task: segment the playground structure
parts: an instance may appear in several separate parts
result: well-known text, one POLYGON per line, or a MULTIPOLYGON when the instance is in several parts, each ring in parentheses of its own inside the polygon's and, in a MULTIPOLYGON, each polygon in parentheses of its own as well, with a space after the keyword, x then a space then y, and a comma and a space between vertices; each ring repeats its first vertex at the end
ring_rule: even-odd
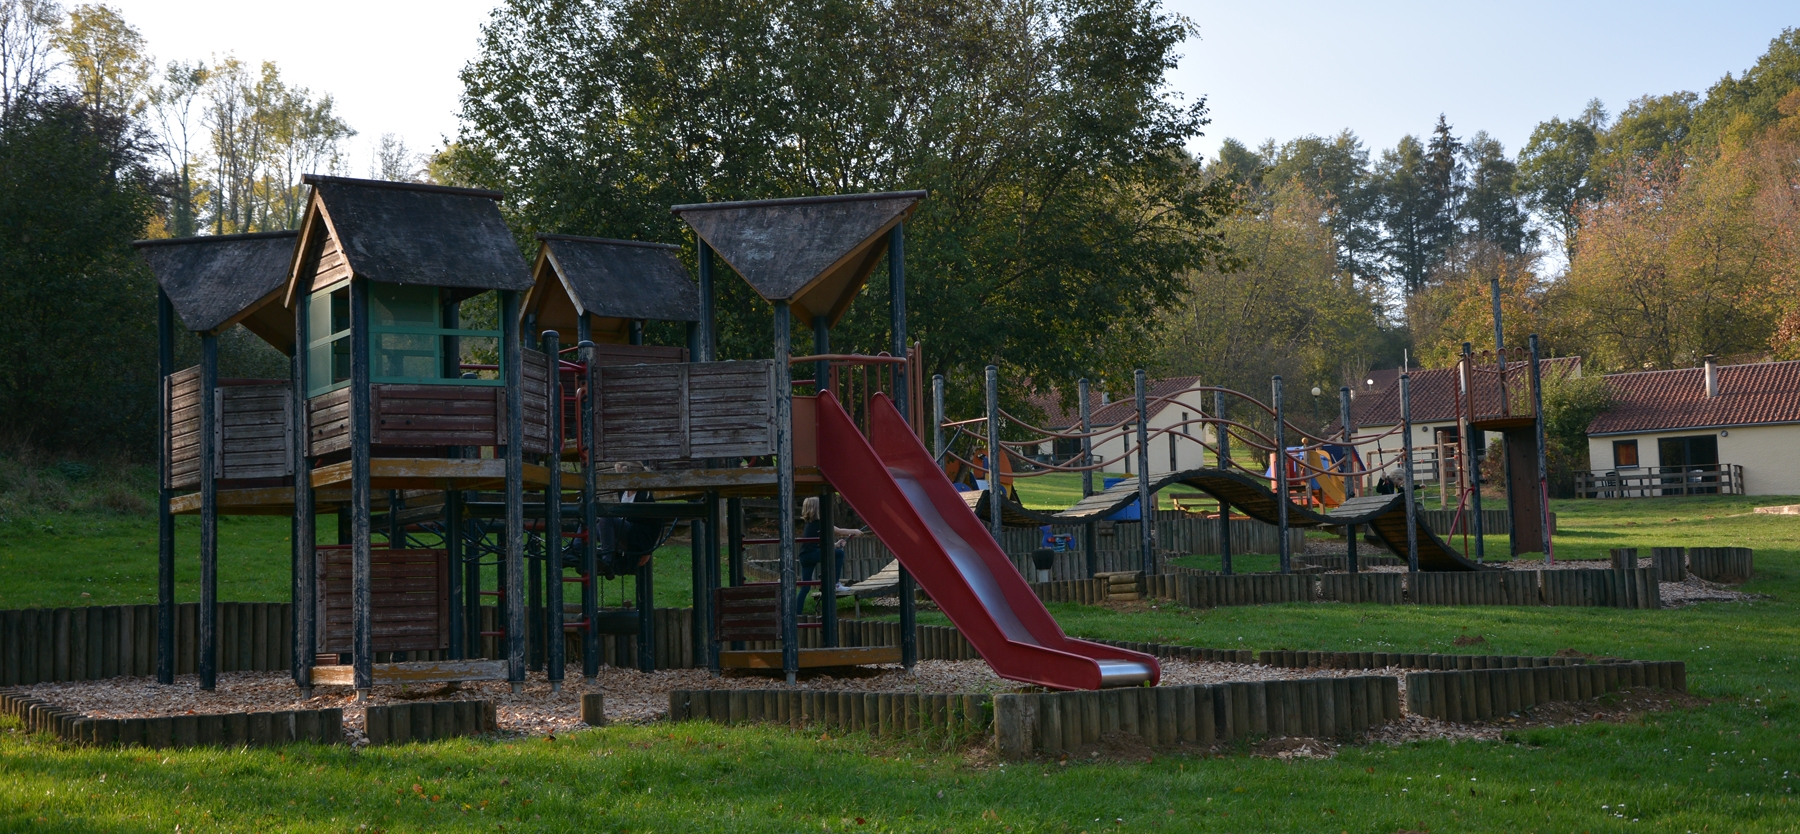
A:
MULTIPOLYGON (((1173 485, 1184 485, 1217 500, 1223 573, 1233 572, 1228 527, 1233 509, 1277 528, 1280 572, 1291 571, 1290 527, 1333 527, 1345 532, 1347 569, 1358 572, 1357 535, 1363 530, 1404 560, 1411 571, 1468 571, 1485 569, 1485 532, 1482 528, 1480 461, 1486 453, 1484 432, 1499 432, 1505 441, 1505 487, 1512 524, 1510 542, 1515 557, 1539 543, 1546 562, 1553 561, 1542 416, 1542 382, 1536 336, 1530 337, 1529 360, 1509 362, 1502 342, 1494 353, 1477 356, 1467 342, 1459 360, 1456 402, 1461 438, 1453 468, 1462 475, 1452 529, 1466 530, 1460 551, 1419 521, 1410 410, 1410 374, 1399 376, 1402 423, 1377 435, 1357 437, 1347 388, 1340 389, 1341 413, 1337 438, 1319 437, 1290 424, 1282 408, 1283 379, 1273 377, 1269 404, 1230 389, 1198 384, 1149 400, 1144 371, 1136 371, 1136 412, 1106 427, 1090 423, 1088 380, 1079 380, 1080 430, 1056 431, 1034 426, 998 407, 998 368, 987 368, 987 415, 979 418, 943 421, 943 379, 934 379, 935 406, 939 416, 934 455, 948 471, 969 473, 969 481, 987 474, 986 459, 954 451, 960 439, 975 450, 1003 449, 999 469, 1010 480, 1060 472, 1081 472, 1084 498, 1073 507, 1053 514, 1027 510, 1005 491, 997 503, 987 489, 967 500, 999 540, 1002 527, 1059 523, 1084 525, 1089 576, 1097 572, 1095 522, 1157 507, 1156 494, 1173 485), (1174 461, 1179 443, 1195 443, 1214 465, 1151 476, 1150 449, 1164 435, 1174 461), (1211 393, 1214 411, 1149 430, 1152 408, 1186 395, 1211 393), (1100 492, 1093 487, 1093 472, 1135 458, 1136 477, 1100 492), (1032 462, 1026 452, 1054 441, 1078 441, 1082 451, 1059 463, 1032 462), (1226 416, 1233 402, 1270 421, 1271 433, 1226 416), (1094 455, 1097 438, 1126 437, 1122 452, 1104 460, 1094 455), (1381 441, 1399 433, 1402 455, 1381 460, 1381 441), (1393 494, 1370 493, 1370 488, 1380 477, 1401 482, 1393 494), (1232 457, 1233 440, 1251 449, 1249 462, 1232 457)), ((1140 523, 1140 567, 1145 574, 1158 573, 1154 524, 1140 523)))
MULTIPOLYGON (((914 576, 1005 676, 1063 689, 1155 682, 1158 666, 1150 656, 1066 638, 924 450, 918 348, 906 342, 903 226, 924 192, 675 206, 698 240, 697 285, 668 245, 545 234, 535 264, 527 268, 498 213, 499 192, 310 176, 311 195, 299 233, 144 242, 140 250, 158 278, 165 405, 157 641, 161 659, 173 656, 175 513, 200 515, 199 674, 203 690, 217 685, 217 518, 222 514, 291 514, 293 525, 294 680, 304 696, 316 685, 352 686, 361 698, 378 684, 506 680, 519 692, 528 672, 542 669, 554 690, 566 676, 565 631, 579 632, 584 676, 595 676, 600 635, 637 635, 640 670, 654 669, 651 553, 679 520, 692 531, 696 643, 709 668, 780 668, 791 683, 801 667, 914 661, 914 576), (797 537, 791 512, 778 513, 779 582, 745 581, 742 498, 773 497, 788 508, 802 495, 840 493, 903 558, 897 573, 903 635, 899 647, 838 646, 833 560, 824 560, 822 621, 802 624, 795 606, 797 537), (713 310, 715 260, 732 266, 775 310, 771 360, 718 361, 713 310), (831 353, 829 333, 882 260, 890 267, 892 351, 874 356, 831 353), (290 357, 289 379, 219 380, 217 335, 238 322, 290 357), (635 577, 634 609, 602 609, 602 584, 616 572, 635 577), (202 341, 198 367, 174 369, 175 314, 202 341), (686 322, 687 347, 644 345, 645 321, 686 322), (813 329, 814 355, 792 358, 793 321, 813 329), (318 543, 316 517, 337 512, 338 542, 318 543), (821 628, 821 648, 801 648, 800 628, 821 628), (719 576, 720 525, 725 527, 728 576, 719 576), (483 626, 483 597, 496 601, 497 622, 483 626), (502 645, 499 659, 479 658, 486 637, 502 645), (580 586, 580 605, 565 605, 564 584, 580 586), (812 369, 811 378, 792 379, 792 365, 812 369)), ((162 659, 157 677, 170 684, 175 670, 162 659)))

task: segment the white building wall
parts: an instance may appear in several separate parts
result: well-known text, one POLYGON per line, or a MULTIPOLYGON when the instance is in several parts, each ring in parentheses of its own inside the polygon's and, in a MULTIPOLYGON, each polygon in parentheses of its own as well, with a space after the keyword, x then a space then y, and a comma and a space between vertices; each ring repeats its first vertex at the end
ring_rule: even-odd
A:
MULTIPOLYGON (((1398 461, 1402 459, 1404 452, 1404 440, 1394 425, 1359 426, 1353 437, 1366 469, 1374 469, 1388 463, 1394 464, 1383 472, 1398 476, 1400 472, 1398 461)), ((1415 468, 1415 483, 1436 483, 1438 468, 1436 464, 1438 453, 1435 442, 1439 430, 1455 430, 1457 425, 1453 420, 1432 423, 1414 422, 1413 437, 1415 468)), ((1365 480, 1364 488, 1372 489, 1381 475, 1370 475, 1365 480)))
POLYGON ((1800 423, 1787 425, 1735 427, 1723 430, 1711 429, 1659 432, 1625 435, 1608 435, 1589 438, 1590 464, 1596 472, 1620 472, 1614 459, 1613 441, 1638 440, 1639 469, 1623 472, 1642 471, 1662 465, 1657 442, 1661 438, 1684 437, 1712 433, 1717 435, 1720 464, 1735 464, 1742 467, 1746 493, 1752 495, 1800 495, 1800 423))

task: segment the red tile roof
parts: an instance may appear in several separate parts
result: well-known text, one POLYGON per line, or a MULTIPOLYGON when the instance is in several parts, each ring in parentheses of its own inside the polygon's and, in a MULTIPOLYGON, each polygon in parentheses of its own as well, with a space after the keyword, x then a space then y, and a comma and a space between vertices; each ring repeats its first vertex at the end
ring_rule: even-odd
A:
MULTIPOLYGON (((1135 414, 1135 393, 1129 393, 1102 404, 1101 392, 1089 390, 1090 425, 1096 429, 1126 420, 1135 414)), ((1053 391, 1033 396, 1029 399, 1045 416, 1045 428, 1063 429, 1080 424, 1079 407, 1072 397, 1069 409, 1062 408, 1060 392, 1053 391)), ((1157 399, 1203 383, 1198 375, 1146 381, 1146 398, 1152 402, 1149 409, 1153 417, 1173 402, 1153 403, 1157 399)))
POLYGON ((1710 398, 1705 395, 1704 367, 1606 375, 1605 382, 1614 397, 1614 406, 1594 419, 1588 428, 1589 435, 1597 435, 1800 422, 1800 360, 1725 366, 1718 366, 1719 394, 1710 398))

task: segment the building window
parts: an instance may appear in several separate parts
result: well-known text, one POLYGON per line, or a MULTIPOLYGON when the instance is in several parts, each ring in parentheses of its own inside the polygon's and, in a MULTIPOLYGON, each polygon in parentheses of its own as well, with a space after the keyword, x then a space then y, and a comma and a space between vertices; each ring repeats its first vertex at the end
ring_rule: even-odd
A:
MULTIPOLYGON (((373 383, 441 384, 503 386, 496 360, 465 370, 468 357, 499 357, 500 330, 476 328, 456 306, 446 306, 439 287, 374 284, 369 287, 370 377, 373 383), (455 321, 445 321, 449 311, 456 311, 455 321)), ((311 294, 308 315, 308 363, 309 397, 347 386, 350 374, 350 338, 349 286, 347 282, 311 294)))
POLYGON ((1613 442, 1613 457, 1616 469, 1638 468, 1639 464, 1638 444, 1636 440, 1621 440, 1613 442))

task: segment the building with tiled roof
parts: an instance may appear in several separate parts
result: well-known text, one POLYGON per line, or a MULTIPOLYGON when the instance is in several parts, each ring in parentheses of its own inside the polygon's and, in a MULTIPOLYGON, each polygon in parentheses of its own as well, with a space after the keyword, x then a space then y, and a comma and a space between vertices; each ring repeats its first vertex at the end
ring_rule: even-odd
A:
MULTIPOLYGON (((1186 390, 1204 384, 1199 376, 1181 376, 1147 381, 1148 416, 1146 422, 1149 431, 1178 426, 1175 430, 1195 439, 1203 436, 1200 424, 1181 426, 1212 411, 1211 394, 1186 390)), ((1094 456, 1100 461, 1121 456, 1128 440, 1135 441, 1135 395, 1130 390, 1117 397, 1096 390, 1089 393, 1090 427, 1096 430, 1114 426, 1118 427, 1094 440, 1094 456)), ((1150 473, 1156 475, 1203 466, 1200 444, 1164 436, 1152 440, 1150 473)), ((1078 430, 1080 425, 1079 405, 1072 396, 1066 409, 1057 391, 1032 398, 1032 402, 1045 416, 1044 428, 1060 431, 1078 430)), ((1038 459, 1063 464, 1080 454, 1080 441, 1072 439, 1040 444, 1038 459)), ((1107 466, 1104 471, 1110 474, 1128 474, 1136 471, 1135 455, 1107 466)), ((1203 434, 1210 443, 1211 432, 1203 434)))
POLYGON ((1591 473, 1583 492, 1635 495, 1680 494, 1698 491, 1777 495, 1800 494, 1800 361, 1776 362, 1721 366, 1709 358, 1702 367, 1613 374, 1604 378, 1614 403, 1588 426, 1591 473))

